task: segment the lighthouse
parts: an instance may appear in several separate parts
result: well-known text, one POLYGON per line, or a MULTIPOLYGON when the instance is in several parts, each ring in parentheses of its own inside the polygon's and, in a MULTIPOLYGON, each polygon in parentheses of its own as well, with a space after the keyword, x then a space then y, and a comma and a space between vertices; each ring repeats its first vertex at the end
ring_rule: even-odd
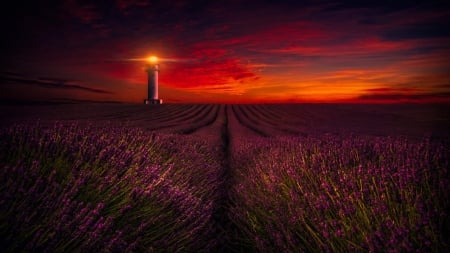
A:
POLYGON ((148 75, 148 98, 144 100, 145 105, 146 104, 162 104, 162 99, 158 99, 158 77, 160 68, 159 66, 157 57, 153 56, 148 58, 149 63, 147 66, 146 71, 148 75))

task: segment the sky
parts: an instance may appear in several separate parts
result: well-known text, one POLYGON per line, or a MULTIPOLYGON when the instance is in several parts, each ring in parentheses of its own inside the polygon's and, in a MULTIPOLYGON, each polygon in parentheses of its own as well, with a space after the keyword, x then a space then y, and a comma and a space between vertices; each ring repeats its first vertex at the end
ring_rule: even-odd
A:
POLYGON ((147 93, 146 57, 153 55, 160 57, 159 97, 169 103, 335 103, 450 102, 450 5, 448 1, 268 1, 241 0, 193 1, 182 0, 164 1, 144 0, 88 1, 65 0, 61 1, 32 1, 28 3, 4 4, 1 9, 1 21, 0 100, 4 102, 19 101, 86 101, 142 103, 147 93))

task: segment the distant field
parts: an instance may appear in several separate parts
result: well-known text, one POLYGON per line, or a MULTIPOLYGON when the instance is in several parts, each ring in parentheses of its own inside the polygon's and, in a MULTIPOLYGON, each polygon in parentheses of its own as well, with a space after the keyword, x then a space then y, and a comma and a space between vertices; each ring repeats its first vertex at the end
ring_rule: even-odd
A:
POLYGON ((201 104, 166 104, 159 106, 146 106, 138 104, 90 104, 0 106, 0 119, 3 126, 11 123, 37 121, 51 124, 52 121, 101 122, 123 123, 130 127, 137 127, 147 130, 154 130, 171 133, 191 134, 200 131, 206 130, 214 132, 214 123, 220 121, 226 116, 232 121, 238 123, 231 126, 230 132, 239 132, 244 128, 245 136, 252 135, 268 137, 272 136, 289 135, 293 136, 322 133, 355 133, 367 135, 393 135, 422 136, 426 134, 438 136, 447 135, 450 124, 450 105, 444 104, 395 104, 391 105, 337 104, 291 104, 259 105, 223 105, 201 104))
POLYGON ((367 252, 445 252, 450 245, 447 238, 450 222, 446 212, 449 208, 450 126, 449 105, 396 104, 391 105, 298 104, 262 105, 166 104, 158 106, 92 103, 82 104, 0 106, 0 179, 0 244, 6 252, 36 251, 185 252, 367 252))

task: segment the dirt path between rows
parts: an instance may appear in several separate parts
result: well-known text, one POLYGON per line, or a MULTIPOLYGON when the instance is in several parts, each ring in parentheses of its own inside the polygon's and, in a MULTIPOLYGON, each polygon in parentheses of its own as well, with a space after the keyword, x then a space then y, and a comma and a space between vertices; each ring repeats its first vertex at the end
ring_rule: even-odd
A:
POLYGON ((216 249, 217 252, 234 252, 232 239, 230 235, 232 235, 236 229, 229 217, 229 209, 231 204, 230 194, 233 184, 233 172, 230 165, 231 161, 230 131, 229 124, 228 106, 224 106, 222 113, 224 113, 220 131, 221 135, 222 151, 223 153, 222 170, 220 174, 222 184, 219 187, 218 198, 215 204, 215 209, 213 215, 213 219, 215 223, 216 229, 217 248, 216 249))

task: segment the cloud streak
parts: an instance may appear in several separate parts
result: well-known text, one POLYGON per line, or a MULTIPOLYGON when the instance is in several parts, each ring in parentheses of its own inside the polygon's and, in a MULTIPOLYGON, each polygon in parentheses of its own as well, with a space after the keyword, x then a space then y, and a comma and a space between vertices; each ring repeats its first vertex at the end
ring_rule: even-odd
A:
POLYGON ((362 100, 383 101, 390 101, 405 102, 403 101, 412 102, 450 102, 450 91, 436 92, 428 92, 420 89, 410 88, 393 88, 386 87, 380 88, 368 89, 364 91, 366 93, 359 96, 358 99, 362 100))
POLYGON ((22 76, 15 74, 14 75, 8 74, 0 74, 0 80, 2 84, 6 83, 10 83, 30 85, 40 87, 55 89, 59 89, 78 90, 83 91, 100 94, 113 94, 113 92, 102 89, 88 87, 84 85, 79 84, 74 81, 64 79, 46 78, 30 78, 22 76))

